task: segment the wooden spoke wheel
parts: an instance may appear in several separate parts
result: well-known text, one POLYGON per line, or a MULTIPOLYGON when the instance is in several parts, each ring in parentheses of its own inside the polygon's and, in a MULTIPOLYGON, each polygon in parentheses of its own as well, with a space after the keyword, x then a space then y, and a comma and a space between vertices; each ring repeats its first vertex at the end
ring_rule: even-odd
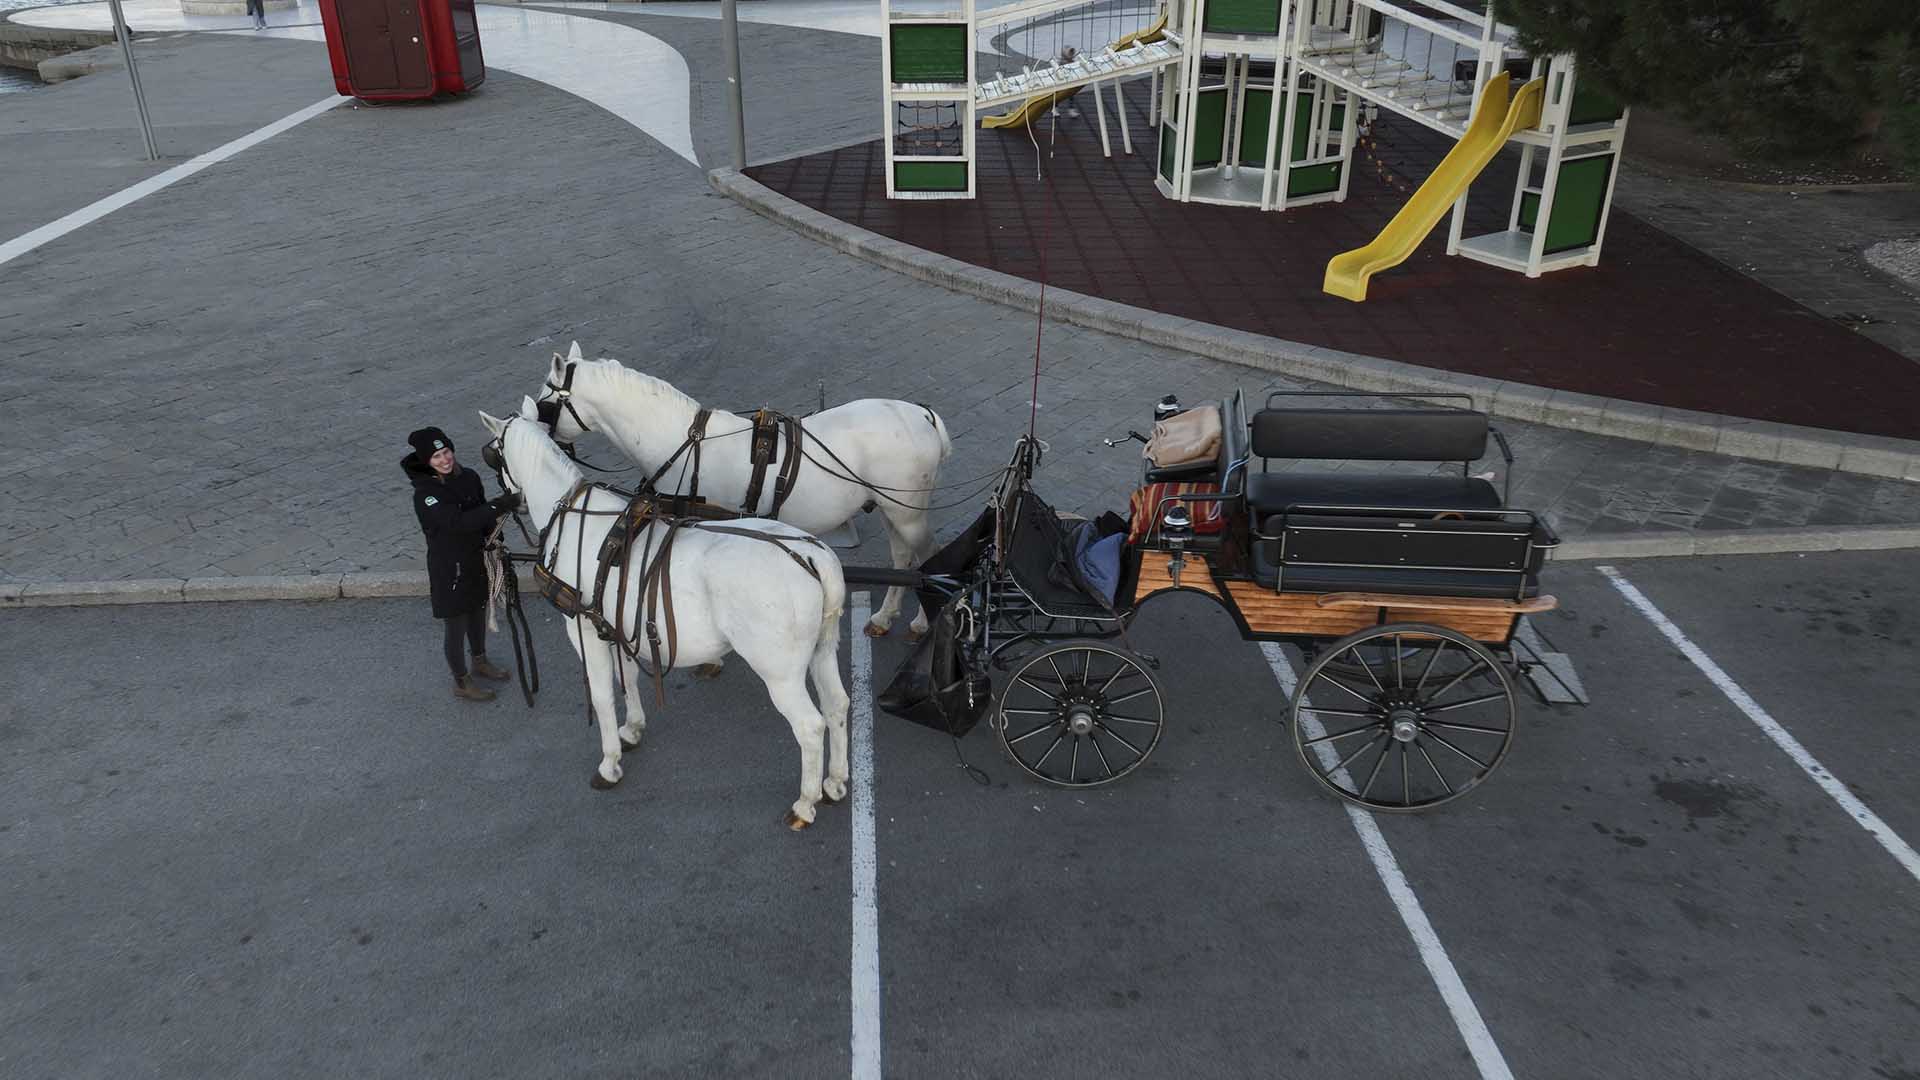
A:
POLYGON ((1000 696, 995 724, 1004 750, 1016 765, 1038 780, 1061 787, 1092 787, 1118 780, 1140 766, 1156 746, 1164 730, 1164 697, 1149 667, 1134 654, 1098 641, 1072 640, 1050 644, 1018 661, 1000 696))
POLYGON ((1468 793, 1496 769, 1510 748, 1515 728, 1515 692, 1506 666, 1482 644, 1454 630, 1426 624, 1392 624, 1362 629, 1321 651, 1301 679, 1290 710, 1296 745, 1305 768, 1323 785, 1344 799, 1376 810, 1411 811, 1443 804, 1468 793))

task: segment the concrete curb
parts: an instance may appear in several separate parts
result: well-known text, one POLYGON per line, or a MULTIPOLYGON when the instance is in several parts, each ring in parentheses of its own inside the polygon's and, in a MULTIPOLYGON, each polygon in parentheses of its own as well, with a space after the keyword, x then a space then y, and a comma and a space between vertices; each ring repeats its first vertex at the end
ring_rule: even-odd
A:
MULTIPOLYGON (((425 571, 378 571, 337 574, 215 577, 77 582, 0 582, 0 610, 14 608, 276 600, 323 601, 327 600, 394 597, 427 597, 429 590, 425 571)), ((519 577, 522 594, 535 591, 530 573, 519 577)))
POLYGON ((1554 552, 1553 561, 1578 561, 1653 557, 1708 556, 1906 549, 1920 548, 1920 524, 1873 526, 1820 526, 1686 532, 1676 531, 1651 534, 1600 534, 1567 540, 1554 552))
MULTIPOLYGON (((1733 456, 1920 482, 1920 441, 1854 434, 1666 407, 1436 370, 1207 324, 1057 288, 1046 289, 1047 315, 1059 321, 1252 368, 1358 390, 1412 393, 1466 393, 1491 414, 1551 426, 1733 456)), ((864 230, 794 201, 733 170, 721 168, 708 173, 713 188, 754 211, 841 252, 912 277, 1027 312, 1038 310, 1040 287, 1036 283, 940 255, 864 230)))
MULTIPOLYGON (((38 583, 0 582, 0 611, 18 608, 273 600, 317 601, 428 596, 427 576, 423 571, 381 571, 340 574, 38 583)), ((1631 558, 1911 549, 1920 548, 1920 524, 1868 526, 1831 526, 1643 534, 1601 534, 1564 541, 1552 556, 1556 562, 1631 558)), ((522 594, 536 592, 531 573, 519 577, 522 594)))

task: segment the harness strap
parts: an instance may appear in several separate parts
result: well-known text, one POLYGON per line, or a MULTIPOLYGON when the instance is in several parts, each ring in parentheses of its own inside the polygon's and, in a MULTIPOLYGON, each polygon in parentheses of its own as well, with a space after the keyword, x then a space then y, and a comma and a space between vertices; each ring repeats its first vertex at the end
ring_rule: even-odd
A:
POLYGON ((777 519, 784 503, 791 493, 794 485, 802 456, 801 418, 792 416, 784 416, 787 439, 785 459, 775 481, 774 499, 769 517, 777 519))
POLYGON ((686 526, 704 531, 726 533, 760 540, 771 544, 789 556, 817 582, 821 580, 819 572, 811 560, 786 545, 790 542, 806 542, 825 550, 826 546, 823 542, 809 535, 794 537, 776 535, 759 530, 703 522, 686 526))
POLYGON ((712 409, 702 408, 696 412, 685 440, 642 486, 642 491, 655 487, 677 461, 690 451, 691 479, 686 495, 690 499, 697 498, 701 448, 701 444, 712 409))
POLYGON ((741 507, 742 514, 755 517, 767 468, 776 456, 779 431, 784 417, 763 407, 755 413, 749 447, 749 459, 752 471, 741 507))

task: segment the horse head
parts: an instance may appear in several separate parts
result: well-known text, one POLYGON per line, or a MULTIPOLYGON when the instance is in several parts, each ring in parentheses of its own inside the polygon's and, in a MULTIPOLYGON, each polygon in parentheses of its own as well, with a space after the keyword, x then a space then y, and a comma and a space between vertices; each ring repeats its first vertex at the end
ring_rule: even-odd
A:
POLYGON ((535 402, 537 419, 546 426, 555 441, 569 446, 582 434, 592 429, 580 412, 580 405, 574 401, 574 381, 579 365, 585 360, 577 341, 571 343, 568 354, 553 353, 543 389, 535 402))

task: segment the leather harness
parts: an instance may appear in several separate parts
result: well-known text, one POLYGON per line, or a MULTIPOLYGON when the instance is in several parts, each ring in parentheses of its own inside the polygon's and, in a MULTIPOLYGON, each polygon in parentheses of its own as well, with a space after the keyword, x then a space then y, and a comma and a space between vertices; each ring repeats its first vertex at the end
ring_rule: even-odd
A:
MULTIPOLYGON (((777 518, 794 485, 803 454, 801 421, 798 417, 763 408, 753 415, 749 456, 753 469, 739 512, 743 516, 777 518), (757 511, 769 466, 780 465, 775 476, 773 502, 764 516, 757 511)), ((642 486, 643 490, 656 489, 659 482, 684 455, 689 461, 688 499, 697 499, 702 445, 713 410, 701 407, 696 413, 683 442, 642 486)), ((566 363, 560 385, 549 380, 545 385, 552 395, 536 402, 537 419, 555 433, 563 409, 583 431, 591 431, 571 402, 576 364, 566 363)))
MULTIPOLYGON (((540 594, 567 618, 586 618, 601 639, 614 645, 652 676, 658 704, 664 704, 663 674, 676 664, 677 632, 671 581, 671 554, 676 538, 687 529, 720 532, 768 542, 781 550, 818 582, 821 575, 811 559, 787 545, 804 542, 825 550, 825 544, 810 536, 784 536, 718 522, 735 518, 735 513, 699 502, 695 496, 662 496, 647 489, 633 495, 619 512, 587 510, 587 503, 594 490, 614 491, 609 487, 582 480, 560 503, 538 540, 542 556, 533 569, 540 594), (591 594, 560 577, 555 570, 565 518, 604 515, 616 518, 598 550, 591 594), (639 628, 625 626, 629 585, 640 589, 639 628), (612 621, 603 612, 606 587, 619 568, 612 621), (648 657, 642 661, 637 630, 645 633, 648 657), (636 542, 641 542, 638 563, 632 562, 636 542)), ((576 531, 576 555, 584 555, 584 527, 576 531)), ((584 572, 585 560, 576 561, 584 572)))

